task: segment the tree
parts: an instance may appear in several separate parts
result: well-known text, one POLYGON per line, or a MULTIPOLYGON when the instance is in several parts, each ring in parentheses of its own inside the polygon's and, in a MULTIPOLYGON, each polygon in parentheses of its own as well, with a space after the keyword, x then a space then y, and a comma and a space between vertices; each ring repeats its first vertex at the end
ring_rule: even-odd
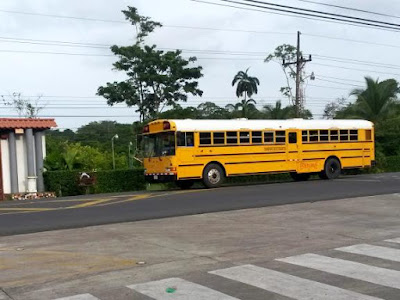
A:
POLYGON ((229 114, 228 111, 224 108, 219 106, 212 102, 205 102, 203 103, 202 103, 197 107, 198 117, 204 119, 227 119, 229 114))
POLYGON ((366 85, 366 89, 355 89, 349 94, 358 97, 352 109, 352 113, 356 116, 360 118, 369 120, 375 123, 378 123, 389 118, 394 116, 396 102, 399 91, 399 84, 395 79, 390 79, 379 82, 379 80, 375 80, 370 77, 365 77, 366 85))
MULTIPOLYGON (((263 111, 264 114, 267 119, 284 119, 295 118, 296 116, 296 109, 295 107, 291 105, 282 108, 282 104, 280 100, 275 103, 275 106, 269 105, 264 106, 264 110, 263 111)), ((302 110, 301 113, 300 117, 304 119, 312 119, 313 116, 310 110, 302 110)))
POLYGON ((6 98, 5 96, 1 96, 4 104, 5 106, 9 106, 13 108, 18 114, 21 117, 32 118, 36 118, 38 115, 40 111, 44 109, 44 106, 39 106, 39 101, 41 100, 41 96, 38 96, 36 100, 34 101, 33 102, 27 99, 23 98, 22 94, 20 93, 13 93, 12 95, 6 98))
POLYGON ((347 99, 343 98, 340 98, 325 105, 323 117, 325 119, 334 119, 338 115, 340 111, 344 110, 348 105, 346 102, 347 102, 347 99))
POLYGON ((128 7, 128 10, 123 11, 126 18, 129 21, 136 27, 137 33, 137 39, 135 44, 131 46, 122 47, 115 45, 111 47, 111 51, 120 59, 112 65, 116 70, 125 72, 128 78, 127 81, 108 83, 104 86, 99 87, 97 94, 106 98, 109 105, 113 105, 117 103, 125 103, 129 106, 136 106, 140 115, 140 120, 150 119, 155 118, 162 109, 166 106, 174 106, 180 101, 187 101, 187 95, 201 96, 203 92, 199 89, 197 80, 203 76, 201 66, 189 67, 189 64, 196 62, 196 57, 191 57, 186 59, 181 56, 182 52, 179 50, 165 52, 157 49, 156 45, 149 46, 144 44, 145 37, 155 30, 155 28, 160 27, 160 23, 152 21, 147 17, 140 16, 135 7, 128 7))
POLYGON ((255 105, 257 104, 255 100, 253 99, 244 99, 239 102, 235 104, 230 104, 226 105, 226 109, 231 112, 234 117, 238 117, 239 115, 244 118, 248 118, 258 111, 255 105))
POLYGON ((236 86, 234 85, 237 84, 236 91, 236 96, 239 98, 243 96, 244 94, 244 100, 246 100, 248 96, 250 98, 253 94, 257 94, 258 90, 258 85, 260 85, 260 82, 258 78, 249 76, 248 73, 249 67, 245 72, 241 71, 240 71, 235 75, 233 80, 232 82, 232 86, 236 86))

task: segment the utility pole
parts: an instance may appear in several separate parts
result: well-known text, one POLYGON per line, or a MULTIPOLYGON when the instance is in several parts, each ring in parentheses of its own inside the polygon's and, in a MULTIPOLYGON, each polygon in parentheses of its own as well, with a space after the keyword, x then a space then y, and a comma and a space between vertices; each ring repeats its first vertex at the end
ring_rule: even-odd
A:
POLYGON ((301 73, 306 63, 312 61, 312 58, 310 54, 308 59, 304 59, 301 53, 300 43, 301 33, 299 30, 297 33, 297 42, 296 57, 296 61, 294 62, 286 62, 284 58, 283 62, 283 66, 286 67, 290 65, 296 65, 296 92, 295 99, 296 117, 300 117, 301 113, 302 104, 301 93, 300 88, 301 90, 301 73))

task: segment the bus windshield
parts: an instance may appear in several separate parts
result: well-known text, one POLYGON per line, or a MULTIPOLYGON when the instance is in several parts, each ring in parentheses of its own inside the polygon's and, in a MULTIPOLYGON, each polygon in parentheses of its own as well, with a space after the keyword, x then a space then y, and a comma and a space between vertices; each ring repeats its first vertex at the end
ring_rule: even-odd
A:
POLYGON ((148 157, 172 156, 175 155, 175 132, 161 132, 163 133, 149 134, 143 136, 143 141, 142 146, 143 144, 144 157, 148 157))

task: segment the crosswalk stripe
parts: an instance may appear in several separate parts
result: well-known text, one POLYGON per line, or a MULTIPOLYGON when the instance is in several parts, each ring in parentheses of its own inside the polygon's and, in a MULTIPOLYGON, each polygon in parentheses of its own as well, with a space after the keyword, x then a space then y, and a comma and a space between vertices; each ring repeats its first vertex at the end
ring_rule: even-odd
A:
POLYGON ((55 299, 56 300, 99 300, 99 298, 95 297, 90 294, 79 294, 81 295, 69 296, 71 297, 66 297, 55 299))
POLYGON ((150 297, 157 300, 166 300, 170 299, 179 300, 240 300, 230 296, 201 285, 196 284, 179 278, 170 278, 161 280, 149 282, 141 284, 134 284, 127 287, 140 293, 150 297))
POLYGON ((400 243, 400 238, 393 238, 395 239, 391 239, 385 240, 385 242, 400 243))
POLYGON ((365 244, 357 244, 359 245, 355 245, 347 247, 336 248, 335 250, 356 254, 359 254, 382 259, 400 262, 400 249, 396 249, 384 247, 365 244))
POLYGON ((245 265, 213 271, 209 272, 209 273, 250 285, 278 294, 295 299, 302 300, 320 299, 329 300, 377 300, 378 298, 350 291, 325 284, 268 269, 252 265, 245 265))
POLYGON ((339 259, 313 254, 303 254, 305 255, 294 256, 275 260, 323 271, 329 273, 343 276, 368 282, 384 286, 400 289, 400 271, 398 271, 372 266, 350 261, 339 259))

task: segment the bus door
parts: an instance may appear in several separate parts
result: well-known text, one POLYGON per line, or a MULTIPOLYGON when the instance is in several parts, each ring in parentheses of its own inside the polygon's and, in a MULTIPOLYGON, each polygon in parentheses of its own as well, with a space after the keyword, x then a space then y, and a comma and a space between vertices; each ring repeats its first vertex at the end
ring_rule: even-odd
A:
POLYGON ((298 141, 300 140, 297 131, 290 131, 289 129, 287 139, 287 158, 288 166, 291 171, 296 171, 297 169, 297 165, 299 157, 299 152, 298 141))

